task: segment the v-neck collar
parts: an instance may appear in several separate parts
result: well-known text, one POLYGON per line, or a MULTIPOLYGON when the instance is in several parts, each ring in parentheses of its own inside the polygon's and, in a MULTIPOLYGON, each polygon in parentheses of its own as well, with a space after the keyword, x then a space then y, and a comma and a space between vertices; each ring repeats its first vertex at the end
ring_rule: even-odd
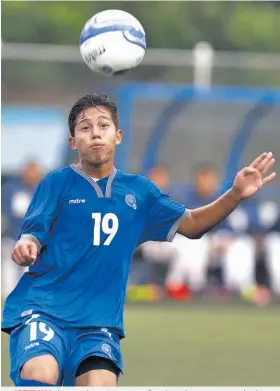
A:
MULTIPOLYGON (((96 181, 90 176, 76 165, 73 162, 70 166, 70 168, 74 170, 75 172, 81 176, 91 184, 95 190, 97 194, 98 198, 104 198, 104 195, 100 187, 96 181)), ((112 183, 117 173, 117 170, 114 166, 113 169, 108 179, 105 192, 105 198, 109 198, 111 197, 112 189, 112 183)))

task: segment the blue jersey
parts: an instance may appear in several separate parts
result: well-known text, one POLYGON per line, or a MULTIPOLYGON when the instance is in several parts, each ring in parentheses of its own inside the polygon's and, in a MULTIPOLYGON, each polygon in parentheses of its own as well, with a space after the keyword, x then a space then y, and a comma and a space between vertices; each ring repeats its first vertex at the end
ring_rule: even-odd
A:
POLYGON ((54 322, 62 327, 82 328, 87 327, 106 327, 114 329, 123 337, 123 308, 131 258, 137 245, 146 241, 172 241, 181 222, 186 218, 188 213, 184 206, 171 199, 160 191, 158 187, 145 177, 138 175, 132 175, 114 168, 110 176, 96 181, 74 165, 51 172, 42 180, 37 189, 27 212, 20 235, 31 235, 40 251, 36 261, 23 276, 15 289, 6 300, 3 317, 2 328, 11 328, 19 324, 24 316, 34 313, 40 313, 52 318, 54 322))

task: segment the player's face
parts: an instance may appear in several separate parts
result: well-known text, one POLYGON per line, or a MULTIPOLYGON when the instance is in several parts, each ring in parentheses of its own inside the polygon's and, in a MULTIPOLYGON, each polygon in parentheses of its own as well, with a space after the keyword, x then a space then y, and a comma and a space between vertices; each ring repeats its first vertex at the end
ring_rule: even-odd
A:
POLYGON ((116 128, 110 111, 105 107, 102 106, 95 108, 96 107, 88 108, 78 115, 75 128, 75 135, 69 139, 70 145, 73 150, 78 150, 79 152, 80 158, 92 164, 101 164, 112 161, 114 157, 115 146, 121 143, 122 135, 122 131, 117 129, 116 128))

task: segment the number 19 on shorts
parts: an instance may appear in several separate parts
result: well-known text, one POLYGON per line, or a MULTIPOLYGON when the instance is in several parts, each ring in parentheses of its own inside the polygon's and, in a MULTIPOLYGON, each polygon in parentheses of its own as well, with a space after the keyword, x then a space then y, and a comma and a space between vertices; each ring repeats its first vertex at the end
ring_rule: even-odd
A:
POLYGON ((119 223, 118 219, 116 215, 112 213, 109 213, 105 214, 102 218, 101 213, 92 213, 92 219, 94 220, 93 243, 94 246, 100 246, 101 240, 101 232, 102 232, 108 235, 108 236, 102 245, 109 246, 117 232, 119 227, 119 223))

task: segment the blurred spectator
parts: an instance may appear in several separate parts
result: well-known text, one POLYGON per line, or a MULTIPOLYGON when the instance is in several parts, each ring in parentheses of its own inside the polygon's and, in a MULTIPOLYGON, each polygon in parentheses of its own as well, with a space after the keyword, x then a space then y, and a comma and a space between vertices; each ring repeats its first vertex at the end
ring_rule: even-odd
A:
POLYGON ((193 209, 212 202, 218 197, 219 187, 219 179, 217 174, 213 166, 209 163, 202 163, 195 166, 194 169, 193 183, 185 195, 185 204, 191 209, 193 209))
POLYGON ((168 172, 166 168, 162 166, 156 166, 149 171, 148 176, 162 191, 167 193, 169 192, 170 182, 170 178, 168 172))
MULTIPOLYGON (((175 253, 173 246, 168 242, 147 242, 142 245, 138 247, 137 252, 134 257, 134 267, 138 266, 141 259, 142 267, 142 271, 145 267, 145 270, 149 271, 149 278, 146 279, 146 282, 151 283, 155 283, 161 286, 164 286, 166 279, 167 274, 170 267, 170 263, 172 260, 175 253)), ((156 166, 150 170, 148 176, 164 193, 169 193, 170 181, 169 175, 167 169, 162 166, 156 166)))
MULTIPOLYGON (((257 286, 268 287, 276 294, 280 294, 280 264, 279 260, 280 248, 280 207, 277 192, 267 189, 266 193, 260 192, 259 196, 242 202, 230 216, 224 221, 198 240, 190 240, 177 233, 172 243, 148 242, 138 248, 134 260, 134 265, 141 265, 141 273, 134 274, 142 277, 141 281, 165 285, 170 289, 189 286, 193 292, 199 293, 211 286, 216 286, 223 293, 225 287, 227 292, 236 292, 245 296, 250 292, 255 291, 257 286)), ((219 178, 214 168, 209 163, 203 163, 195 166, 193 180, 190 185, 180 185, 174 187, 166 169, 160 165, 150 170, 149 177, 164 191, 190 209, 198 208, 212 202, 220 195, 219 184, 219 178)))
MULTIPOLYGON (((167 280, 168 285, 188 284, 194 292, 201 292, 206 288, 208 280, 208 275, 209 263, 211 275, 220 283, 221 281, 221 274, 218 254, 222 250, 216 241, 215 246, 211 245, 210 234, 204 235, 200 240, 190 240, 177 233, 172 244, 176 252, 176 255, 171 265, 167 280), (210 265, 210 259, 214 260, 210 265)), ((218 191, 218 177, 213 167, 207 163, 201 163, 194 168, 193 182, 180 197, 176 198, 181 202, 189 209, 194 209, 203 206, 212 202, 219 196, 218 191)), ((213 228, 212 233, 220 229, 221 226, 213 228)))
POLYGON ((279 259, 280 249, 280 197, 279 199, 280 190, 279 186, 271 186, 260 192, 258 203, 259 204, 258 211, 258 221, 260 228, 260 232, 257 238, 258 239, 257 244, 261 262, 257 263, 257 282, 263 284, 261 273, 264 264, 268 280, 269 285, 272 291, 273 292, 280 295, 280 263, 279 259))
POLYGON ((280 266, 277 260, 277 245, 279 254, 280 239, 278 222, 280 210, 280 206, 279 201, 273 200, 272 194, 261 191, 259 195, 243 202, 229 217, 226 222, 226 228, 232 232, 234 239, 225 252, 223 259, 223 269, 225 284, 230 290, 237 290, 246 291, 247 287, 261 285, 271 289, 275 294, 280 294, 280 266))
MULTIPOLYGON (((189 283, 193 291, 199 292, 204 289, 209 281, 217 285, 222 285, 232 292, 243 292, 257 285, 270 286, 274 293, 280 294, 280 266, 279 257, 280 245, 279 222, 279 204, 271 199, 272 195, 261 199, 255 197, 245 201, 223 222, 217 226, 199 240, 190 240, 180 235, 176 235, 173 244, 176 250, 177 254, 172 263, 168 279, 169 284, 189 283)), ((218 183, 218 177, 213 167, 207 164, 201 164, 195 168, 193 184, 180 199, 189 209, 197 208, 212 202, 219 196, 218 183)))
POLYGON ((6 295, 14 288, 21 274, 25 269, 18 267, 11 259, 11 252, 14 245, 18 238, 22 223, 35 189, 43 174, 42 168, 35 162, 31 161, 24 165, 19 178, 14 178, 7 181, 2 187, 2 245, 1 249, 2 267, 2 292, 6 295))

